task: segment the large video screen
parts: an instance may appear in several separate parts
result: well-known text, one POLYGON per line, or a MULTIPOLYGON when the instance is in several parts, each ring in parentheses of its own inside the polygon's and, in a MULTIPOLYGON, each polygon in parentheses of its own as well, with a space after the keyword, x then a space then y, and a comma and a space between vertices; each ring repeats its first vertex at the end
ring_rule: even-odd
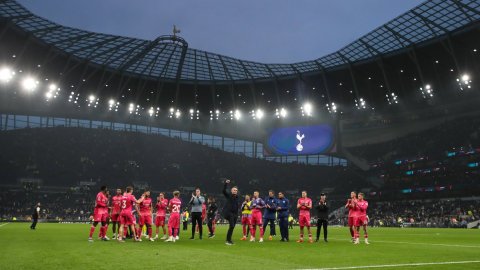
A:
POLYGON ((296 126, 277 128, 272 130, 269 134, 266 141, 266 155, 312 155, 317 154, 332 153, 336 151, 335 131, 334 126, 327 124, 319 124, 321 125, 303 126, 296 126))

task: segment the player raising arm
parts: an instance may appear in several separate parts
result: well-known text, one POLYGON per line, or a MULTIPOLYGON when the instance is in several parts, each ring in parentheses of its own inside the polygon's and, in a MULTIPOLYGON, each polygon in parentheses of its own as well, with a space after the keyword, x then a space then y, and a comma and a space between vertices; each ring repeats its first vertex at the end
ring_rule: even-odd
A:
POLYGON ((306 191, 302 191, 302 197, 298 199, 297 205, 297 209, 299 209, 299 219, 300 233, 300 237, 298 241, 296 242, 301 243, 305 241, 303 239, 304 235, 304 227, 306 226, 308 231, 309 239, 309 243, 313 243, 312 235, 310 225, 310 210, 312 207, 312 201, 311 199, 307 197, 307 193, 306 191))

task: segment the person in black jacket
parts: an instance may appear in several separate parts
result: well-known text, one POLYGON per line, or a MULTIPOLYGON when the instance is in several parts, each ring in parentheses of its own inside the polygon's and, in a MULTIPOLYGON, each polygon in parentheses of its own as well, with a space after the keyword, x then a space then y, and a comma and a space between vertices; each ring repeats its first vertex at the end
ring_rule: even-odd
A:
POLYGON ((36 227, 40 213, 40 203, 41 202, 37 203, 35 207, 32 215, 32 223, 30 227, 30 229, 35 230, 36 228, 36 227))
POLYGON ((225 219, 229 221, 229 227, 226 238, 226 245, 233 245, 232 238, 233 231, 235 226, 237 222, 239 205, 238 194, 238 189, 236 186, 232 187, 230 193, 227 190, 227 185, 231 182, 228 178, 224 183, 223 193, 226 199, 226 203, 223 209, 222 214, 225 219))
POLYGON ((209 232, 209 236, 207 237, 211 238, 215 237, 215 219, 217 212, 218 207, 217 206, 215 199, 213 196, 209 196, 207 200, 207 224, 209 232))
POLYGON ((329 206, 326 200, 326 196, 323 192, 320 196, 320 200, 315 208, 317 212, 317 224, 316 239, 316 243, 317 241, 318 243, 321 229, 322 225, 323 226, 324 234, 324 242, 328 242, 327 238, 328 230, 327 232, 328 222, 328 214, 329 206))

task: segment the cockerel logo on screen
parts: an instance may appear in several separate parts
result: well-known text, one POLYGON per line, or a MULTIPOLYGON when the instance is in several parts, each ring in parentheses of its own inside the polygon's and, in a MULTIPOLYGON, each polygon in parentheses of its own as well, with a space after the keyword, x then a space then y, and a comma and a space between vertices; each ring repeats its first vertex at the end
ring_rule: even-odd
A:
POLYGON ((296 147, 296 149, 299 153, 300 152, 303 150, 302 140, 305 138, 305 134, 301 134, 301 133, 298 129, 297 131, 296 138, 299 142, 296 147))

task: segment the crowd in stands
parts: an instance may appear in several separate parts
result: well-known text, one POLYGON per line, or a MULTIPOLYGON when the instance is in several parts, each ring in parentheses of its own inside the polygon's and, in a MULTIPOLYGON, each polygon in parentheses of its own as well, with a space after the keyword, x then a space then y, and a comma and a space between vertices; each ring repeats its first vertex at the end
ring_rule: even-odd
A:
POLYGON ((83 181, 91 181, 112 186, 125 186, 134 182, 147 182, 153 190, 169 191, 183 187, 201 186, 207 192, 218 192, 223 177, 228 177, 243 190, 250 193, 255 189, 265 192, 271 189, 287 191, 305 189, 313 192, 326 187, 337 187, 338 193, 349 192, 341 189, 348 185, 348 189, 362 186, 362 177, 358 176, 355 168, 346 168, 342 166, 324 166, 300 164, 283 164, 272 161, 252 158, 227 152, 202 145, 160 135, 150 135, 138 133, 97 129, 57 127, 59 128, 40 128, 6 131, 0 133, 0 162, 2 166, 0 177, 4 183, 14 184, 21 178, 42 179, 43 185, 56 186, 68 186, 83 181), (346 185, 338 185, 339 181, 346 185))
MULTIPOLYGON (((73 128, 51 128, 25 129, 0 132, 0 162, 2 166, 0 177, 4 186, 0 195, 0 219, 28 219, 36 202, 42 202, 42 217, 51 220, 88 221, 92 211, 94 198, 100 185, 107 185, 112 193, 115 188, 140 183, 152 190, 154 199, 160 191, 166 192, 168 197, 174 189, 181 189, 183 201, 187 201, 192 188, 200 186, 203 193, 216 197, 221 208, 223 197, 220 193, 224 177, 232 178, 243 196, 259 189, 263 197, 271 189, 284 192, 291 202, 296 202, 302 190, 307 190, 315 203, 319 194, 327 187, 332 210, 342 207, 350 190, 365 191, 370 204, 369 213, 371 226, 463 227, 469 222, 479 218, 479 203, 473 201, 451 200, 428 200, 434 197, 447 197, 458 191, 458 198, 469 194, 465 190, 475 193, 478 189, 480 153, 478 136, 480 120, 472 118, 458 120, 455 124, 447 123, 436 128, 387 143, 354 148, 357 154, 366 153, 372 162, 372 169, 366 175, 353 167, 286 164, 252 158, 165 136, 99 129, 73 128), (372 177, 380 179, 380 184, 373 182, 372 177)), ((343 215, 330 217, 333 224, 344 224, 343 215)), ((144 187, 138 187, 136 191, 138 197, 144 187)), ((296 216, 296 209, 292 207, 292 214, 296 216)))
POLYGON ((352 148, 352 152, 367 159, 372 163, 368 178, 376 180, 376 187, 370 196, 394 196, 412 199, 432 196, 438 197, 436 193, 450 193, 446 196, 469 195, 476 195, 480 190, 480 172, 479 168, 480 156, 480 119, 476 117, 466 117, 446 122, 434 128, 383 143, 352 148), (431 193, 434 195, 428 195, 424 193, 431 193))
POLYGON ((425 227, 463 228, 466 228, 468 223, 480 219, 480 203, 477 197, 475 200, 445 200, 432 200, 396 201, 371 202, 369 213, 371 226, 387 226, 402 227, 406 226, 425 227))

